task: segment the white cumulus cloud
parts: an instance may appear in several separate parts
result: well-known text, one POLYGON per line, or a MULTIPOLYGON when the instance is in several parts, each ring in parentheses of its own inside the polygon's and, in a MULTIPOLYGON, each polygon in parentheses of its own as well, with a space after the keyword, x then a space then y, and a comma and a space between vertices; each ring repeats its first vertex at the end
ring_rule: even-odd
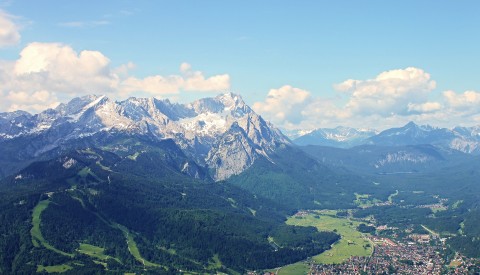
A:
POLYGON ((228 74, 223 74, 207 77, 200 71, 193 71, 190 64, 182 63, 179 74, 166 76, 156 75, 139 78, 131 75, 131 71, 135 66, 132 62, 113 68, 110 59, 98 51, 85 50, 78 52, 71 47, 60 43, 43 43, 35 42, 29 44, 20 52, 20 56, 17 60, 11 61, 0 60, 0 94, 5 99, 0 102, 0 111, 21 109, 36 112, 55 105, 60 101, 67 101, 73 97, 89 94, 106 94, 113 98, 124 97, 133 95, 137 92, 159 97, 193 91, 208 92, 212 91, 217 92, 226 90, 230 88, 230 78, 228 74))
POLYGON ((409 103, 408 106, 408 110, 409 112, 426 113, 434 112, 440 110, 441 110, 442 106, 439 102, 426 102, 424 103, 417 104, 413 103, 409 103))
POLYGON ((144 78, 130 77, 124 80, 121 84, 121 90, 123 94, 127 94, 140 91, 142 92, 146 92, 155 96, 159 96, 167 94, 177 94, 181 91, 194 92, 216 92, 228 90, 230 87, 230 76, 227 74, 216 75, 209 77, 205 77, 201 71, 192 71, 190 63, 182 63, 180 66, 181 75, 173 75, 165 76, 159 75, 149 76, 144 78))
POLYGON ((297 122, 302 117, 301 113, 308 103, 307 101, 310 97, 310 92, 305 90, 293 87, 288 84, 277 89, 272 89, 269 91, 265 101, 253 103, 253 109, 258 112, 264 115, 274 123, 281 124, 292 122, 297 122))
POLYGON ((458 125, 469 125, 478 124, 480 120, 480 92, 470 91, 459 93, 452 91, 446 91, 439 97, 435 90, 436 82, 432 80, 430 74, 419 68, 410 67, 408 68, 385 71, 370 79, 361 80, 349 79, 334 85, 336 93, 329 98, 322 98, 304 90, 286 85, 282 88, 270 90, 265 100, 254 104, 254 109, 266 118, 286 130, 312 130, 316 128, 335 127, 341 125, 359 128, 372 128, 380 130, 390 127, 400 126, 411 120, 421 124, 432 124, 438 126, 450 127, 458 125))
POLYGON ((448 105, 453 108, 460 109, 464 109, 462 110, 474 108, 479 111, 480 107, 480 92, 472 91, 465 91, 464 93, 458 94, 453 91, 449 90, 444 92, 443 95, 448 105))
POLYGON ((43 90, 32 93, 28 93, 23 91, 17 92, 12 91, 7 94, 6 99, 12 102, 8 111, 23 110, 28 109, 36 112, 40 112, 48 108, 52 108, 56 107, 60 103, 54 94, 44 90, 43 90))
POLYGON ((350 79, 333 86, 336 90, 347 94, 350 98, 345 107, 351 112, 365 115, 376 114, 392 114, 390 113, 403 114, 409 111, 409 105, 422 103, 427 99, 430 92, 434 90, 436 86, 436 82, 430 79, 430 75, 422 70, 414 67, 410 67, 405 69, 400 69, 383 72, 378 75, 374 79, 362 80, 356 80, 350 79))

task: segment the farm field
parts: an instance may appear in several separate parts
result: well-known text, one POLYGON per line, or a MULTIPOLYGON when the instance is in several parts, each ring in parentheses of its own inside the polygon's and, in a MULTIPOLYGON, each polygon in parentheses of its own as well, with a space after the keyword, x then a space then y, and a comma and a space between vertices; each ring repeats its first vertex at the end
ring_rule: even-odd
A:
POLYGON ((275 274, 282 275, 301 275, 308 274, 309 269, 308 265, 304 262, 298 262, 300 263, 296 263, 282 267, 283 268, 278 269, 278 272, 275 274))
POLYGON ((324 264, 335 264, 343 262, 352 256, 367 256, 371 255, 373 248, 369 241, 356 229, 360 222, 351 220, 347 218, 341 218, 333 216, 329 213, 327 214, 320 212, 313 212, 303 217, 290 217, 286 223, 290 225, 305 226, 314 226, 320 231, 333 231, 342 236, 341 239, 333 245, 331 249, 311 258, 314 262, 324 264))
POLYGON ((356 205, 362 208, 370 207, 374 205, 376 203, 381 202, 377 199, 373 198, 372 199, 370 195, 366 194, 361 194, 355 193, 356 198, 354 202, 356 205))

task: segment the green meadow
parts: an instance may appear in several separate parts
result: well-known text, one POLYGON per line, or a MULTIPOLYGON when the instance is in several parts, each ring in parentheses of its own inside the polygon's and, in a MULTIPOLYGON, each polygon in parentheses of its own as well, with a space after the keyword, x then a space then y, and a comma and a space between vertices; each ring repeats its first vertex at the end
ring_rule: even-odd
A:
POLYGON ((356 229, 360 222, 351 220, 347 218, 340 218, 329 214, 325 214, 317 211, 299 219, 298 217, 290 217, 286 223, 291 225, 304 226, 314 226, 320 231, 334 231, 342 237, 339 241, 332 245, 332 248, 316 256, 312 257, 312 260, 317 263, 328 264, 337 264, 345 261, 352 256, 370 256, 373 251, 372 243, 360 232, 356 229))
POLYGON ((100 247, 84 243, 80 243, 80 247, 76 250, 80 253, 85 254, 92 257, 105 261, 109 259, 113 259, 118 262, 121 263, 117 258, 104 254, 105 249, 100 247))
POLYGON ((37 272, 57 273, 62 273, 72 269, 72 267, 68 265, 63 264, 63 265, 46 266, 40 265, 37 266, 37 272))
POLYGON ((42 246, 57 253, 61 254, 65 256, 73 257, 74 255, 59 250, 51 245, 45 240, 43 236, 40 228, 41 222, 41 214, 48 206, 50 202, 49 200, 43 200, 38 203, 33 210, 32 217, 32 228, 30 232, 32 238, 32 242, 35 247, 40 247, 42 246))

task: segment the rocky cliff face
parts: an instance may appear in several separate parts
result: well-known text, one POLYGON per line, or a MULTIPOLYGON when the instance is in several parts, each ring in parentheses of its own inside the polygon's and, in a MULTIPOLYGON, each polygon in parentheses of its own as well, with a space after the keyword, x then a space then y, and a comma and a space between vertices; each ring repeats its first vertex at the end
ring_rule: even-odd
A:
POLYGON ((209 153, 206 160, 208 165, 215 170, 213 177, 218 180, 222 180, 227 178, 232 175, 239 174, 251 165, 259 155, 261 150, 259 145, 255 144, 251 139, 249 139, 244 129, 239 126, 238 123, 234 123, 226 133, 221 136, 221 137, 209 153))
MULTIPOLYGON (((281 144, 290 144, 289 140, 277 129, 258 115, 244 102, 240 96, 232 93, 226 93, 213 98, 200 99, 189 104, 179 104, 153 98, 130 98, 124 101, 116 102, 104 96, 87 96, 74 99, 67 103, 35 115, 20 111, 0 114, 0 142, 13 142, 18 139, 27 140, 34 145, 20 154, 35 157, 60 146, 66 146, 72 141, 96 135, 100 133, 120 133, 135 136, 144 136, 154 140, 172 139, 186 155, 200 165, 212 170, 212 177, 217 180, 225 179, 246 169, 261 155, 267 157, 281 144)), ((183 169, 190 174, 195 174, 198 168, 192 163, 188 163, 183 169)))

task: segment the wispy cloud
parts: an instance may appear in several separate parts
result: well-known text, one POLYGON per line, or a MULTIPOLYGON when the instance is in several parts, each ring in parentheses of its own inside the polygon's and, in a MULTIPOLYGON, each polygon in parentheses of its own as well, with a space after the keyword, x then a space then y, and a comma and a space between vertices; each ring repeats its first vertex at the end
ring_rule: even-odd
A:
POLYGON ((14 22, 15 17, 1 10, 0 11, 0 48, 5 47, 11 46, 15 45, 20 42, 20 40, 21 36, 19 31, 20 27, 14 22))
POLYGON ((136 14, 139 10, 135 8, 130 10, 125 9, 111 13, 104 14, 100 19, 96 20, 84 20, 72 21, 62 22, 58 23, 58 26, 69 28, 91 28, 108 25, 112 24, 112 20, 113 21, 122 17, 128 17, 136 14))
POLYGON ((0 2, 0 7, 8 7, 12 5, 13 1, 14 0, 4 0, 0 2))
POLYGON ((107 20, 98 20, 94 21, 76 21, 62 22, 58 24, 59 26, 73 28, 88 28, 100 26, 103 26, 111 24, 111 22, 107 20))

